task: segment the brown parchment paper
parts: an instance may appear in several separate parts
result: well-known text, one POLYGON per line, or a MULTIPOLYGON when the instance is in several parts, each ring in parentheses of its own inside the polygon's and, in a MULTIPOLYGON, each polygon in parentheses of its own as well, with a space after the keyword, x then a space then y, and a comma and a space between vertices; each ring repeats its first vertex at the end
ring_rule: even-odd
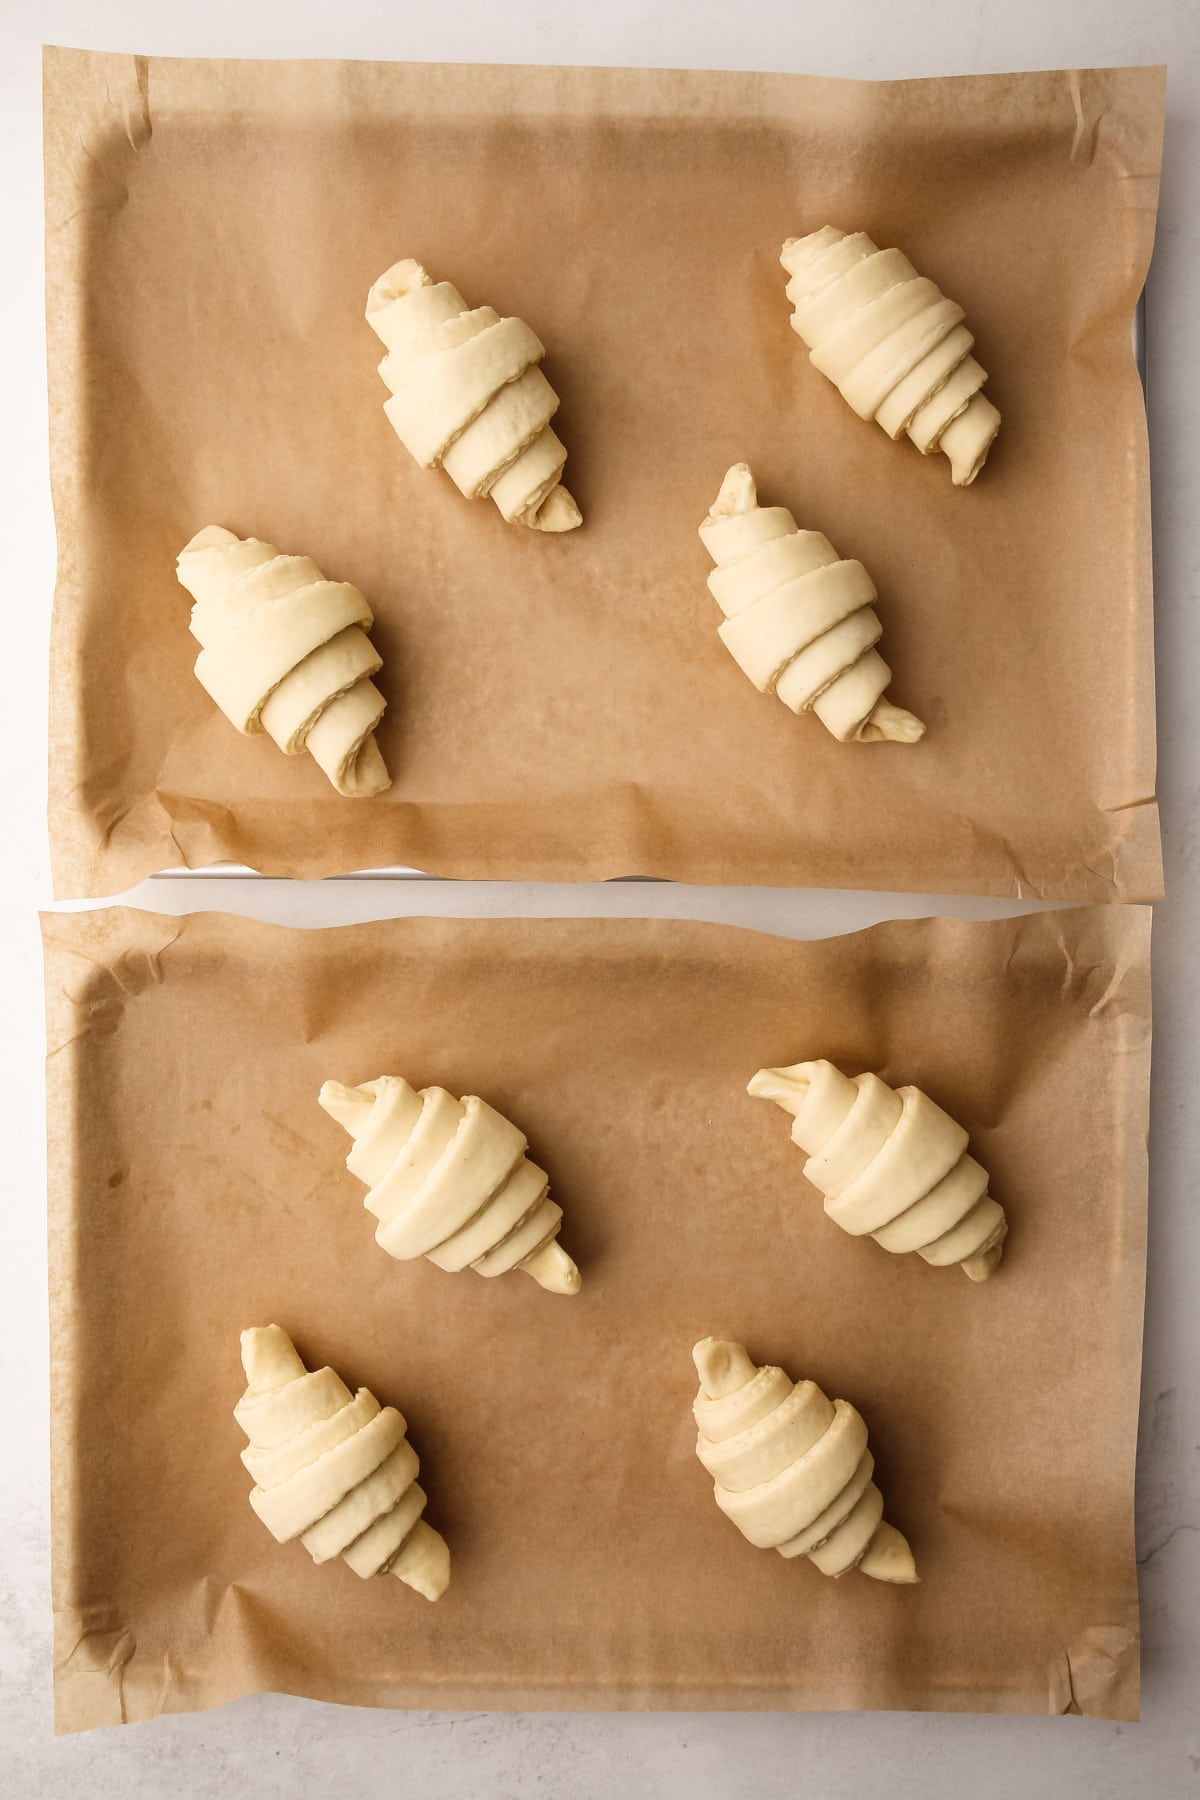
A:
POLYGON ((54 624, 51 830, 57 892, 111 895, 156 868, 231 860, 298 877, 397 863, 455 877, 577 879, 643 874, 697 881, 845 886, 1123 900, 1158 896, 1147 449, 1130 326, 1151 253, 1160 163, 1163 70, 1117 69, 875 84, 790 76, 625 70, 177 60, 48 51, 45 105, 52 468, 61 555, 54 624), (176 551, 212 520, 312 555, 329 575, 357 582, 375 605, 389 711, 380 737, 395 786, 371 803, 339 800, 312 763, 237 737, 197 685, 176 551), (515 528, 410 461, 384 417, 379 343, 362 318, 368 285, 403 253, 539 331, 585 528, 555 541, 515 528), (843 746, 750 686, 721 645, 697 528, 729 462, 749 459, 765 493, 868 567, 879 589, 893 696, 930 726, 919 748, 843 746), (1005 423, 984 475, 969 492, 953 490, 944 457, 925 460, 853 416, 790 331, 780 243, 832 219, 899 245, 965 307, 1005 423))
POLYGON ((1149 1041, 1148 911, 1103 908, 977 925, 926 919, 808 945, 725 927, 664 922, 401 920, 307 933, 211 914, 172 919, 124 910, 45 918, 50 1054, 55 1680, 61 1730, 213 1705, 258 1688, 382 1706, 524 1708, 906 1708, 1136 1716, 1138 1623, 1132 1508, 1143 1290, 1149 1041), (406 1412, 435 1522, 452 1545, 453 1582, 438 1605, 275 1543, 252 1514, 232 1408, 242 1389, 238 1331, 272 1319, 288 1327, 311 1365, 328 1362, 406 1412), (391 1260, 376 1247, 341 1134, 315 1103, 320 1081, 387 1072, 483 1095, 521 1123, 566 1212, 563 1240, 583 1269, 578 1299, 552 1298, 518 1275, 492 1282, 391 1260), (717 1509, 694 1451, 692 1342, 710 1331, 730 1334, 863 1409, 890 1518, 911 1538, 923 1581, 913 1590, 821 1575, 749 1547, 717 1509), (848 1237, 825 1219, 779 1112, 743 1092, 756 1067, 820 1054, 923 1086, 967 1126, 1012 1226, 1001 1271, 984 1287, 848 1237))

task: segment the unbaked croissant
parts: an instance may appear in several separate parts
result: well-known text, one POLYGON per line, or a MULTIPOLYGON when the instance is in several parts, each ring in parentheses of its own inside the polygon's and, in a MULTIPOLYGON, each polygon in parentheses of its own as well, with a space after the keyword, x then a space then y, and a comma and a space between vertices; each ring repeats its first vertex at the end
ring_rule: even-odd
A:
POLYGON ((853 1236, 868 1234, 893 1253, 915 1251, 934 1267, 960 1264, 972 1281, 986 1281, 999 1263, 1008 1226, 1003 1208, 987 1194, 988 1174, 967 1152, 968 1133, 920 1090, 909 1085, 894 1090, 871 1072, 849 1079, 825 1059, 778 1069, 761 1069, 748 1084, 749 1094, 773 1100, 793 1117, 792 1140, 808 1155, 803 1173, 825 1197, 824 1211, 853 1236))
POLYGON ((526 1157, 527 1140, 517 1127, 475 1095, 458 1100, 438 1086, 415 1092, 403 1078, 384 1076, 356 1088, 326 1081, 319 1094, 320 1104, 354 1139, 346 1167, 370 1188, 364 1204, 379 1219, 375 1240, 392 1256, 406 1261, 423 1255, 445 1271, 471 1268, 489 1278, 519 1267, 552 1293, 575 1294, 581 1285, 578 1268, 558 1243, 562 1209, 548 1197, 548 1176, 526 1157))
POLYGON ((391 1573, 431 1601, 439 1598, 449 1582, 450 1556, 443 1538, 422 1519, 427 1497, 417 1481, 420 1460, 406 1437, 406 1421, 394 1407, 382 1407, 365 1387, 353 1395, 331 1367, 308 1372, 286 1332, 274 1324, 241 1333, 241 1354, 248 1385, 233 1415, 250 1441, 241 1458, 256 1484, 249 1498, 253 1510, 280 1543, 299 1538, 317 1564, 339 1555, 360 1577, 391 1573))
POLYGON ((490 496, 506 521, 523 523, 546 532, 563 532, 582 523, 578 506, 560 480, 568 453, 549 424, 560 401, 538 365, 546 350, 532 329, 517 317, 501 317, 488 305, 471 310, 450 282, 433 283, 421 264, 406 258, 392 266, 369 290, 366 318, 389 352, 378 369, 392 396, 383 408, 401 441, 422 468, 444 467, 466 497, 490 496))
POLYGON ((753 1546, 776 1549, 783 1557, 806 1555, 823 1574, 838 1577, 855 1568, 877 1580, 908 1584, 918 1580, 910 1547, 901 1533, 883 1519, 883 1499, 872 1479, 875 1461, 867 1447, 867 1429, 858 1411, 842 1398, 831 1403, 814 1381, 794 1383, 778 1366, 757 1367, 741 1344, 707 1337, 692 1350, 701 1386, 692 1410, 698 1427, 697 1456, 714 1480, 715 1501, 753 1546))
POLYGON ((971 354, 974 338, 963 322, 964 308, 949 300, 896 249, 880 250, 869 236, 827 226, 807 236, 785 241, 780 260, 790 277, 786 292, 795 309, 790 324, 808 347, 812 364, 832 381, 861 418, 875 419, 893 440, 905 432, 925 455, 940 449, 949 457, 954 485, 969 486, 981 469, 1000 426, 1000 414, 981 391, 988 376, 971 354))
POLYGON ((760 507, 751 468, 743 462, 730 468, 698 534, 716 565, 707 586, 726 615, 717 632, 740 667, 760 691, 775 693, 795 713, 812 710, 837 740, 916 742, 926 729, 920 720, 884 698, 892 672, 874 647, 883 630, 873 605, 878 593, 861 562, 841 559, 821 532, 799 530, 790 511, 782 506, 760 507))
POLYGON ((194 599, 189 628, 202 647, 195 664, 195 675, 229 720, 245 735, 266 731, 287 755, 309 751, 340 795, 369 798, 391 783, 374 735, 387 703, 370 678, 382 664, 366 633, 374 619, 363 594, 351 584, 327 580, 309 557, 283 554, 273 545, 253 538, 242 540, 218 525, 197 532, 177 558, 178 579, 194 599))

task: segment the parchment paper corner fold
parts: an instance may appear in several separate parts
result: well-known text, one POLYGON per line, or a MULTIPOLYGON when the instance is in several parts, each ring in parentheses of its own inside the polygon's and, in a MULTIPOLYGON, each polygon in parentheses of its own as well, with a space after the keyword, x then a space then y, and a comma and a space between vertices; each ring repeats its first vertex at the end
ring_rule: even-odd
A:
POLYGON ((1154 898, 1162 891, 1155 771, 1149 508, 1145 418, 1129 330, 1151 255, 1161 154, 1163 70, 1118 68, 880 84, 756 74, 357 63, 189 61, 49 50, 46 62, 46 215, 52 471, 60 550, 52 651, 51 831, 56 888, 62 894, 113 894, 155 869, 232 860, 296 877, 399 864, 447 876, 573 880, 639 874, 700 881, 1018 894, 1100 901, 1154 898), (307 554, 372 601, 389 707, 381 741, 395 785, 371 803, 340 800, 311 763, 237 736, 199 688, 174 557, 193 530, 214 520, 307 554), (468 299, 525 317, 544 341, 585 528, 554 542, 512 528, 409 460, 388 426, 364 302, 369 283, 405 252, 457 283, 468 299), (843 746, 748 685, 720 645, 697 528, 730 462, 746 458, 763 491, 866 565, 877 586, 894 694, 930 726, 919 747, 843 746), (963 493, 942 468, 854 417, 790 332, 779 243, 832 218, 898 245, 964 307, 1005 424, 983 477, 963 493))
POLYGON ((930 918, 808 944, 725 927, 646 920, 401 920, 329 930, 291 931, 215 913, 165 919, 125 909, 45 917, 52 1342, 53 1590, 57 1720, 65 1731, 211 1706, 258 1689, 391 1707, 976 1710, 1137 1717, 1138 1633, 1133 1497, 1145 1259, 1147 1103, 1150 1047, 1149 908, 1096 907, 975 925, 930 918), (327 1362, 405 1412, 434 1521, 452 1546, 454 1580, 438 1605, 275 1543, 252 1514, 232 1408, 241 1390, 238 1331, 274 1319, 292 1332, 311 1367, 327 1362), (364 1080, 385 1071, 483 1096, 520 1123, 565 1212, 563 1239, 583 1269, 583 1292, 564 1302, 513 1276, 490 1282, 385 1257, 316 1095, 322 1079, 364 1080), (861 1408, 894 1520, 912 1541, 922 1584, 894 1590, 755 1552, 719 1513, 693 1449, 691 1343, 722 1332, 861 1408), (984 1287, 845 1235, 825 1219, 780 1116, 744 1093, 753 1069, 816 1055, 920 1085, 964 1124, 1011 1222, 1003 1264, 984 1287))

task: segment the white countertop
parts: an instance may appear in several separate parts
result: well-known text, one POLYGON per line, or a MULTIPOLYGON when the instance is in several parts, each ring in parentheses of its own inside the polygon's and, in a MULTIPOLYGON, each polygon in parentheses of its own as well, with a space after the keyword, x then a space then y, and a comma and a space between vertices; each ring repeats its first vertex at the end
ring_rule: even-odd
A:
MULTIPOLYGON (((1200 16, 1193 0, 845 0, 683 0, 655 5, 640 0, 459 0, 456 6, 352 0, 307 9, 269 0, 43 0, 36 6, 9 0, 0 17, 0 133, 5 263, 0 312, 8 343, 1 488, 9 579, 4 745, 8 812, 0 906, 8 1028, 0 1042, 7 1227, 0 1265, 0 1348, 6 1427, 0 1469, 0 1685, 0 1781, 11 1796, 134 1800, 253 1793, 258 1797, 410 1794, 432 1800, 535 1794, 705 1799, 802 1794, 820 1800, 1078 1795, 1115 1800, 1137 1791, 1165 1800, 1200 1792, 1200 1314, 1195 1291, 1200 1265, 1200 951, 1193 926, 1200 913, 1200 366, 1195 297, 1200 280, 1200 16), (216 1712, 54 1741, 51 1718, 41 965, 35 909, 51 904, 45 825, 45 673, 55 551, 46 470, 41 267, 40 42, 155 54, 343 57, 762 68, 871 78, 1161 61, 1170 65, 1165 179, 1148 307, 1148 387, 1152 426, 1162 812, 1168 898, 1157 909, 1150 1250, 1137 1503, 1143 1627, 1143 1723, 955 1715, 516 1715, 383 1713, 262 1696, 216 1712)), ((164 911, 216 906, 292 923, 334 923, 404 912, 646 914, 718 919, 806 937, 933 911, 983 918, 1023 909, 1005 902, 624 884, 560 889, 368 882, 314 884, 183 878, 144 884, 128 899, 164 911)))

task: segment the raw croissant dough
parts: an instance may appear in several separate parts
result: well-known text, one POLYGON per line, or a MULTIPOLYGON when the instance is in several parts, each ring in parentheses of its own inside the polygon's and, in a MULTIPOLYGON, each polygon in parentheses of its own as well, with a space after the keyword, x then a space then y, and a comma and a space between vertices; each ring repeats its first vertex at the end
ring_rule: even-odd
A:
POLYGON ((370 678, 382 661, 365 634, 374 619, 362 592, 348 583, 329 581, 309 557, 283 554, 273 545, 256 539, 241 540, 223 527, 209 526, 194 536, 177 558, 178 578, 194 600, 189 628, 202 647, 195 665, 195 675, 229 720, 245 735, 266 731, 287 755, 309 751, 340 795, 369 798, 391 785, 374 734, 387 704, 370 678))
POLYGON ((780 260, 790 277, 786 292, 794 307, 791 325, 809 349, 811 363, 832 381, 862 419, 875 419, 893 440, 905 432, 925 455, 940 449, 949 457, 954 485, 969 486, 981 469, 1000 426, 1000 414, 982 392, 987 375, 970 353, 974 339, 963 322, 964 308, 945 298, 932 280, 920 276, 898 249, 880 250, 864 232, 849 234, 828 225, 805 237, 785 241, 780 260))
POLYGON ((910 1547, 900 1532, 883 1520, 883 1499, 872 1479, 874 1465, 863 1420, 854 1407, 842 1399, 831 1402, 811 1380, 795 1383, 777 1366, 756 1367, 742 1344, 707 1337, 694 1347, 693 1357, 701 1382, 693 1410, 698 1429, 697 1456, 713 1478, 716 1502, 752 1545, 775 1549, 784 1557, 807 1555, 822 1573, 836 1577, 856 1568, 877 1580, 914 1584, 918 1579, 910 1547))
POLYGON ((449 1582, 450 1564, 446 1542, 422 1519, 427 1497, 416 1480, 420 1461, 406 1437, 406 1421, 394 1407, 383 1407, 365 1387, 353 1395, 330 1367, 307 1372, 287 1333, 275 1324, 242 1332, 241 1351, 248 1386, 233 1415, 250 1441, 241 1458, 256 1484, 250 1496, 251 1507, 280 1543, 299 1537, 317 1564, 340 1554, 358 1576, 391 1573, 430 1600, 438 1600, 449 1582))
POLYGON ((400 440, 423 468, 444 467, 466 497, 490 496, 507 522, 520 522, 542 531, 563 532, 581 524, 579 508, 560 480, 568 453, 549 425, 560 401, 538 365, 546 349, 522 319, 500 316, 487 305, 469 311, 460 293, 448 282, 434 283, 419 262, 404 258, 387 271, 369 291, 366 318, 389 352, 378 369, 392 395, 384 409, 400 440))
POLYGON ((852 1235, 869 1234, 889 1252, 915 1251, 935 1267, 959 1263, 972 1281, 986 1281, 1000 1261, 1008 1224, 1002 1207, 987 1194, 988 1174, 967 1152, 968 1133, 916 1087, 893 1089, 870 1072, 851 1079, 822 1059, 780 1069, 761 1069, 748 1084, 749 1094, 773 1100, 794 1118, 791 1139, 809 1156, 803 1173, 825 1197, 825 1213, 852 1235))
POLYGON ((726 617, 717 632, 735 660, 759 690, 773 692, 796 713, 812 709, 837 740, 916 742, 925 732, 921 721, 883 697, 892 672, 874 648, 883 630, 872 605, 878 594, 860 562, 841 559, 821 532, 799 530, 788 508, 760 506, 748 464, 731 466, 699 535, 717 566, 707 582, 726 617))
POLYGON ((442 1088, 414 1091, 403 1078, 384 1076, 356 1088, 326 1081, 319 1095, 320 1104, 354 1139, 346 1167, 370 1188, 364 1203, 379 1219, 375 1240, 391 1255, 405 1261, 422 1255, 447 1272, 471 1267, 489 1278, 520 1267, 551 1293, 575 1294, 581 1285, 578 1268, 557 1242, 563 1211, 548 1196, 548 1176, 526 1157, 527 1139, 513 1124, 475 1095, 458 1100, 442 1088))

